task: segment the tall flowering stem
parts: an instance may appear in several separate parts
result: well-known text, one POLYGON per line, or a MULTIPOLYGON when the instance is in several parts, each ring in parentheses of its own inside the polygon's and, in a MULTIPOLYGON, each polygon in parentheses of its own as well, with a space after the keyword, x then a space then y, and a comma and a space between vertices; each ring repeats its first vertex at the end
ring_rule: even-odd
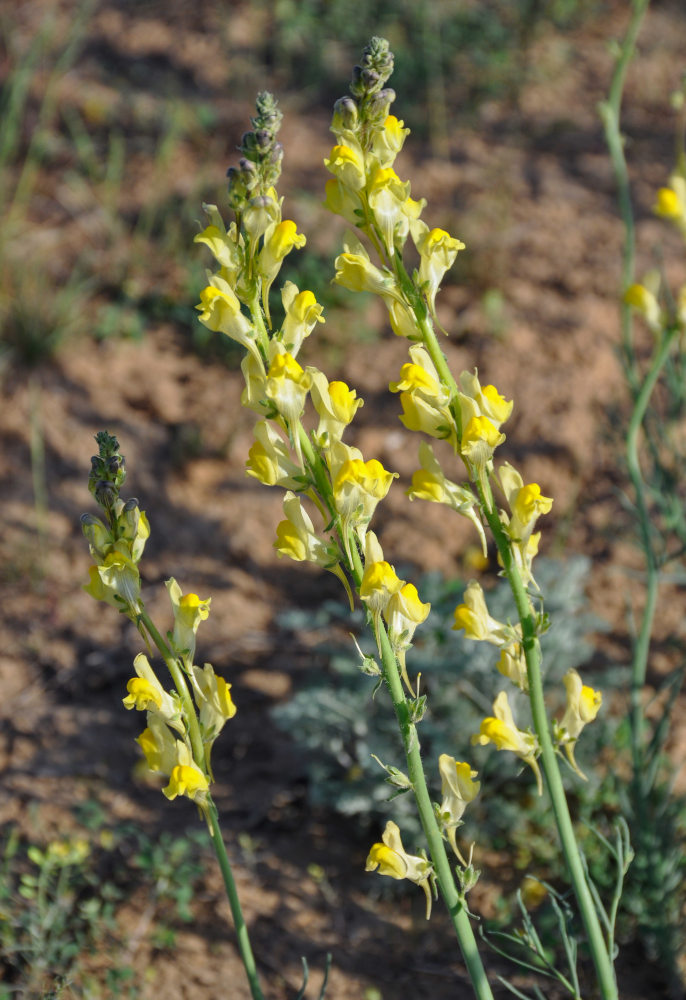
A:
MULTIPOLYGON (((455 838, 465 809, 481 788, 469 763, 444 752, 439 760, 442 802, 433 803, 420 753, 419 729, 428 698, 410 676, 407 659, 415 631, 430 614, 413 584, 399 578, 369 525, 397 475, 343 440, 362 401, 344 382, 330 382, 322 371, 297 360, 304 341, 324 318, 313 293, 286 282, 281 286, 282 321, 274 321, 269 295, 285 256, 306 243, 292 220, 284 219, 276 185, 281 155, 276 136, 280 117, 271 95, 261 94, 253 131, 242 138, 240 166, 229 171, 229 201, 236 219, 226 228, 216 207, 206 206, 210 225, 195 239, 210 249, 221 267, 200 295, 200 322, 245 346, 243 405, 259 415, 246 472, 265 484, 284 489, 284 520, 277 526, 275 546, 279 555, 315 564, 339 577, 352 603, 356 596, 363 604, 381 663, 364 656, 362 671, 379 676, 388 689, 399 726, 408 775, 385 763, 389 783, 414 793, 428 850, 414 856, 406 851, 397 825, 389 820, 381 840, 370 849, 366 869, 413 882, 425 891, 428 917, 436 884, 446 904, 477 996, 485 1000, 492 994, 475 942, 465 898, 479 876, 470 859, 466 863, 455 838), (309 431, 308 405, 319 419, 309 431), (448 843, 458 863, 453 870, 445 847, 448 843)), ((411 198, 410 187, 393 168, 409 130, 389 111, 396 95, 386 85, 394 65, 386 40, 373 38, 354 69, 350 93, 335 103, 332 128, 337 140, 324 164, 332 176, 326 186, 326 206, 353 226, 335 263, 335 282, 354 292, 371 291, 385 303, 394 332, 409 342, 409 359, 389 388, 399 396, 405 428, 445 442, 455 454, 460 482, 448 478, 430 445, 423 440, 409 497, 442 503, 472 522, 486 555, 485 524, 491 529, 503 573, 510 582, 519 618, 514 626, 491 618, 481 586, 473 580, 455 614, 455 627, 500 649, 499 673, 530 696, 532 727, 517 726, 504 689, 471 742, 512 752, 531 768, 541 792, 544 776, 604 1000, 616 1000, 617 992, 611 962, 574 834, 557 761, 561 754, 583 779, 574 752, 580 733, 596 716, 603 698, 571 670, 565 677, 566 706, 562 719, 549 721, 544 701, 539 637, 545 623, 531 601, 537 589, 532 569, 540 538, 535 524, 554 502, 506 462, 496 470, 493 455, 506 438, 501 429, 514 406, 491 385, 482 386, 475 370, 453 377, 435 331, 437 294, 464 243, 440 228, 430 229, 421 217, 426 202, 411 198), (411 275, 404 266, 403 249, 410 239, 420 263, 411 275), (504 496, 504 508, 495 502, 494 487, 504 496)))
POLYGON ((238 948, 250 986, 252 1000, 264 1000, 246 926, 210 789, 213 779, 210 763, 211 747, 224 725, 237 712, 228 685, 207 662, 202 669, 194 664, 195 638, 199 624, 208 617, 210 600, 183 593, 175 580, 166 581, 175 621, 165 640, 143 605, 139 564, 150 530, 147 518, 135 499, 124 501, 119 494, 125 478, 125 464, 116 438, 104 430, 96 435, 99 453, 92 458, 89 490, 103 511, 103 519, 85 513, 81 521, 93 561, 85 590, 94 598, 111 605, 135 623, 150 654, 157 649, 173 682, 168 690, 144 652, 133 661, 136 675, 128 681, 124 707, 146 713, 146 727, 137 740, 150 770, 165 776, 169 781, 163 792, 168 799, 185 796, 194 801, 206 822, 223 878, 237 936, 238 948))
MULTIPOLYGON (((419 452, 423 468, 414 476, 410 497, 443 502, 472 520, 484 535, 480 522, 487 522, 496 545, 502 571, 510 583, 520 622, 515 628, 491 620, 477 583, 471 585, 471 601, 456 610, 456 628, 464 628, 469 637, 494 643, 502 649, 498 670, 529 694, 533 731, 517 729, 504 691, 495 699, 494 716, 486 719, 473 741, 512 751, 532 767, 540 786, 539 757, 551 799, 563 851, 586 931, 603 999, 612 1000, 618 995, 612 963, 576 841, 556 756, 563 751, 578 774, 573 748, 584 725, 594 718, 600 705, 600 694, 583 685, 577 674, 566 676, 567 709, 561 721, 551 726, 544 703, 539 636, 542 624, 534 609, 528 589, 536 586, 532 568, 540 534, 533 531, 537 517, 548 512, 553 501, 543 496, 537 484, 525 484, 514 467, 505 464, 495 473, 494 452, 506 438, 500 429, 513 407, 491 386, 482 387, 475 373, 463 372, 457 380, 451 372, 434 330, 436 296, 442 279, 464 245, 442 229, 431 229, 420 219, 424 201, 412 201, 408 189, 391 167, 408 131, 388 110, 394 94, 386 90, 385 118, 376 114, 378 103, 359 86, 359 77, 353 77, 352 96, 337 103, 332 127, 338 142, 326 164, 335 179, 327 184, 327 204, 354 224, 379 252, 381 269, 372 262, 362 243, 348 239, 344 253, 337 260, 336 281, 354 291, 364 288, 378 294, 385 301, 394 332, 410 341, 410 360, 390 390, 400 393, 405 427, 448 442, 463 462, 471 488, 448 480, 430 448, 419 452), (421 262, 410 276, 404 266, 403 250, 410 237, 421 262), (510 511, 497 509, 493 493, 493 483, 503 492, 510 511)), ((365 51, 366 60, 381 43, 375 39, 365 51)))

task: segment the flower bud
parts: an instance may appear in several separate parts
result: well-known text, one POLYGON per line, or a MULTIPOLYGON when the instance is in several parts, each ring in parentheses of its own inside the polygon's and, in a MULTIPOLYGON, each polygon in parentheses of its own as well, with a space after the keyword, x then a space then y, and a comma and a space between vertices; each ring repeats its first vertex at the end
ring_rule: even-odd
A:
POLYGON ((353 130, 357 124, 358 120, 358 108, 356 103, 352 97, 346 95, 335 102, 332 126, 332 131, 336 132, 343 129, 349 130, 353 130))

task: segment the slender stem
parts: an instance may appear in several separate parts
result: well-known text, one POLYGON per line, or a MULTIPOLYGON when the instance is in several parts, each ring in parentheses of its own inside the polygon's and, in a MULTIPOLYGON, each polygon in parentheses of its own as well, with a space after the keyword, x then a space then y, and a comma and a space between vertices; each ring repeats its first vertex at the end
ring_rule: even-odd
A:
POLYGON ((420 818, 436 874, 438 884, 449 913, 456 935, 476 996, 480 1000, 492 1000, 492 994, 466 909, 458 894, 444 842, 438 828, 424 773, 417 730, 411 720, 397 664, 385 629, 380 625, 378 632, 384 675, 391 697, 403 739, 409 775, 411 781, 420 818))
POLYGON ((639 454, 639 438, 643 422, 654 388, 667 361, 674 341, 680 329, 675 325, 665 331, 662 340, 654 354, 650 368, 638 393, 628 428, 626 444, 626 457, 628 470, 635 494, 640 536, 646 562, 646 598, 640 627, 634 649, 631 685, 631 727, 632 749, 635 773, 639 767, 642 755, 644 716, 641 695, 645 682, 653 621, 657 604, 659 575, 658 564, 653 545, 650 513, 647 505, 645 483, 641 472, 639 454))
MULTIPOLYGON (((532 718, 541 749, 541 761, 563 852, 586 932, 603 1000, 616 1000, 618 994, 612 962, 608 954, 598 916, 587 881, 567 802, 550 731, 544 700, 541 670, 541 656, 534 613, 512 553, 510 542, 502 527, 487 478, 475 482, 480 496, 482 511, 490 526, 515 600, 522 629, 522 647, 526 658, 532 718)), ((442 381, 453 397, 457 395, 458 389, 423 304, 419 299, 415 306, 415 313, 425 346, 442 381)))
POLYGON ((206 813, 209 821, 212 842, 222 874, 236 932, 239 951, 248 979, 253 1000, 264 1000, 258 977, 255 961, 250 942, 247 926, 243 915, 233 874, 219 824, 217 809, 212 799, 208 797, 206 813))
MULTIPOLYGON (((608 98, 598 108, 605 132, 606 140, 617 186, 619 207, 624 226, 624 237, 622 253, 622 293, 633 281, 635 262, 635 228, 627 164, 624 154, 624 143, 620 127, 621 106, 626 75, 634 53, 643 18, 648 8, 650 0, 632 0, 633 11, 625 37, 619 47, 608 98)), ((633 346, 632 315, 630 307, 622 301, 621 311, 622 355, 627 378, 631 389, 635 394, 638 384, 638 376, 633 346)))
POLYGON ((164 659, 173 681, 182 701, 192 747, 194 760, 201 768, 205 766, 205 753, 197 715, 185 678, 178 662, 147 613, 143 608, 138 615, 140 623, 145 627, 157 648, 164 659))
POLYGON ((588 940, 603 1000, 617 1000, 618 992, 611 958, 608 952, 593 898, 587 882, 581 855, 575 834, 552 740, 544 699, 541 669, 541 652, 533 609, 507 539, 496 513, 491 509, 487 517, 502 560, 504 570, 514 597, 522 629, 522 647, 526 658, 530 700, 533 724, 541 749, 541 764, 551 802, 564 856, 588 940))

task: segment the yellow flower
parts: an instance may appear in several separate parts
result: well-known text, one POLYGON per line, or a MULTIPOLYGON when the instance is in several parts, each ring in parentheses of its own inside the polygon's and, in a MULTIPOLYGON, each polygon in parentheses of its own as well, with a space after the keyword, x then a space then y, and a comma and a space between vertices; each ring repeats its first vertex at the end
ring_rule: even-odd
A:
POLYGON ((497 428, 510 417, 513 407, 513 402, 505 399, 492 384, 482 388, 476 370, 472 372, 463 371, 459 378, 461 406, 466 403, 463 421, 463 426, 471 416, 476 414, 484 416, 497 428))
POLYGON ((513 643, 515 644, 503 648, 500 657, 496 666, 498 670, 502 675, 507 677, 518 687, 524 692, 528 692, 529 688, 527 666, 523 650, 520 643, 513 643))
POLYGON ((374 871, 378 869, 380 874, 399 880, 405 878, 422 887, 426 896, 426 919, 430 918, 432 899, 430 881, 433 871, 431 864, 424 858, 408 854, 403 847, 399 828, 394 822, 388 821, 382 837, 382 843, 374 843, 367 858, 365 871, 374 871))
POLYGON ((673 174, 670 179, 670 187, 663 187, 658 192, 654 209, 655 213, 674 222, 686 237, 686 178, 679 174, 673 174))
POLYGON ((373 173, 367 186, 368 203, 383 237, 389 255, 393 255, 394 247, 403 245, 409 232, 409 220, 404 207, 409 198, 409 182, 403 184, 393 169, 379 167, 373 173))
POLYGON ((366 181, 364 155, 360 148, 352 148, 346 145, 335 145, 332 150, 329 158, 324 160, 325 166, 340 182, 352 191, 358 191, 365 187, 366 181))
POLYGON ((275 546, 279 555, 286 555, 297 561, 309 561, 322 566, 328 566, 335 560, 326 544, 316 535, 312 521, 303 507, 299 498, 293 492, 289 491, 284 495, 283 508, 287 518, 277 526, 277 539, 275 546))
POLYGON ((137 740, 145 756, 149 769, 154 772, 159 772, 169 776, 176 762, 176 741, 163 719, 159 716, 148 712, 148 726, 137 740))
POLYGON ((602 704, 602 693, 584 685, 580 676, 575 669, 570 669, 565 675, 563 679, 566 691, 567 703, 565 711, 558 725, 560 734, 559 743, 563 746, 571 765, 578 775, 585 779, 585 775, 579 770, 574 757, 574 748, 577 740, 585 725, 595 720, 602 704))
POLYGON ((171 770, 169 784, 162 790, 167 799, 172 800, 181 795, 186 796, 197 803, 202 808, 206 803, 209 784, 207 777, 192 758, 190 751, 184 743, 177 741, 176 746, 176 758, 177 762, 171 770))
POLYGON ((258 270, 263 278, 268 279, 284 258, 294 247, 300 249, 306 245, 306 237, 302 234, 298 234, 296 223, 291 220, 284 220, 272 227, 265 237, 265 242, 258 263, 258 270))
POLYGON ((464 628, 466 637, 473 640, 486 641, 502 648, 511 645, 518 637, 515 627, 499 622, 489 615, 482 587, 477 581, 470 581, 464 593, 464 603, 456 607, 454 614, 455 621, 452 627, 456 631, 464 628))
POLYGON ((100 565, 89 567, 89 582, 83 589, 97 600, 102 600, 121 611, 123 606, 128 616, 134 618, 139 613, 140 587, 140 577, 138 569, 130 554, 130 546, 123 540, 118 542, 100 565))
POLYGON ((387 304, 389 313, 389 320, 394 333, 398 336, 404 337, 410 340, 416 340, 421 337, 416 318, 413 312, 408 306, 401 302, 394 300, 389 300, 387 304))
POLYGON ((661 330, 662 320, 661 311, 655 293, 643 285, 637 283, 629 286, 624 295, 624 301, 644 318, 649 328, 655 332, 661 330))
POLYGON ((393 115, 388 115, 385 120, 383 128, 374 132, 371 148, 371 155, 381 167, 391 166, 402 147, 406 137, 410 132, 410 128, 404 128, 404 122, 393 115))
POLYGON ((421 499, 445 504, 460 514, 466 517, 474 524, 480 537, 483 554, 487 557, 487 545, 483 525, 475 509, 476 499, 469 488, 461 486, 446 478, 440 465, 430 445, 422 440, 419 447, 419 457, 422 468, 413 474, 412 485, 406 492, 410 500, 421 499))
POLYGON ((292 460, 290 449, 271 422, 266 420, 256 422, 254 429, 255 441, 249 450, 249 457, 246 467, 247 474, 266 485, 278 485, 285 489, 296 490, 301 484, 300 478, 303 474, 303 469, 292 460))
POLYGON ((203 742, 206 746, 211 744, 218 735, 226 721, 234 717, 237 710, 231 696, 231 684, 227 683, 225 679, 215 673, 211 664, 205 663, 202 670, 197 666, 193 666, 192 677, 196 702, 200 711, 200 720, 203 736, 203 742))
POLYGON ((320 418, 316 436, 321 445, 326 449, 333 441, 340 441, 344 430, 352 421, 356 412, 363 404, 363 400, 357 398, 356 390, 351 390, 342 380, 329 383, 323 372, 313 368, 309 368, 312 377, 311 398, 316 411, 320 418))
POLYGON ((187 666, 192 665, 195 649, 197 630, 201 621, 207 620, 209 614, 211 599, 201 599, 194 593, 182 595, 181 589, 174 578, 170 578, 166 584, 174 615, 174 627, 172 637, 172 642, 175 650, 183 659, 187 666))
POLYGON ((540 486, 535 483, 525 485, 519 472, 507 462, 499 468, 498 476, 512 513, 511 518, 502 510, 500 518, 504 528, 511 541, 513 553, 525 584, 532 580, 532 562, 538 550, 539 533, 534 534, 533 529, 539 516, 547 513, 552 509, 553 500, 541 494, 540 486))
POLYGON ((346 459, 339 467, 333 482, 333 492, 336 508, 342 519, 344 531, 346 535, 349 528, 353 528, 362 542, 369 522, 378 504, 387 494, 393 480, 399 474, 386 471, 378 460, 374 459, 365 462, 360 458, 346 459))
POLYGON ((297 356, 303 341, 311 332, 317 322, 324 323, 322 305, 317 302, 313 293, 308 290, 299 292, 297 286, 289 281, 284 283, 281 290, 283 306, 286 314, 281 330, 278 335, 278 340, 293 357, 297 356))
POLYGON ((211 223, 207 228, 193 238, 195 243, 204 243, 211 251, 222 268, 223 277, 234 287, 243 265, 243 256, 242 237, 238 234, 235 223, 232 223, 227 231, 220 213, 215 205, 204 205, 205 212, 209 216, 211 223))
POLYGON ((533 734, 519 730, 515 724, 506 692, 502 691, 497 697, 493 705, 494 715, 483 720, 478 734, 473 735, 471 739, 472 744, 486 745, 493 742, 497 750, 507 750, 514 753, 532 768, 536 777, 538 793, 542 795, 542 779, 536 758, 538 753, 538 743, 536 738, 533 734))
POLYGON ((269 305, 269 291, 285 257, 294 248, 302 248, 306 243, 306 237, 302 234, 298 234, 296 223, 291 220, 284 220, 276 224, 270 225, 265 232, 263 245, 257 260, 257 270, 262 280, 262 304, 268 323, 270 318, 269 305))
POLYGON ((411 362, 407 363, 402 367, 399 381, 388 384, 391 392, 399 392, 403 413, 400 419, 406 428, 413 431, 421 431, 434 437, 455 440, 456 429, 453 417, 448 406, 449 396, 441 382, 437 371, 427 351, 419 345, 413 345, 410 349, 411 362))
POLYGON ((146 711, 151 715, 157 716, 181 733, 185 733, 185 728, 176 694, 170 694, 164 689, 145 655, 141 653, 134 660, 134 668, 138 677, 130 679, 127 684, 128 695, 123 699, 123 703, 127 709, 135 708, 140 711, 146 711))
POLYGON ((458 252, 466 246, 460 240, 450 236, 446 231, 438 228, 430 229, 422 220, 418 219, 410 223, 410 228, 415 245, 420 256, 420 265, 418 275, 418 282, 427 300, 431 313, 435 315, 435 298, 444 274, 453 265, 458 252))
POLYGON ((274 404, 279 413, 284 417, 289 427, 294 427, 303 412, 307 395, 311 386, 312 378, 289 353, 279 353, 274 356, 267 374, 266 387, 266 395, 274 404))
POLYGON ((402 677, 409 691, 413 694, 406 668, 406 651, 411 645, 417 626, 425 621, 429 614, 431 605, 420 600, 416 587, 410 583, 406 583, 398 590, 393 592, 383 611, 384 617, 388 625, 388 633, 391 646, 397 658, 400 668, 402 677))
POLYGON ((335 261, 336 272, 334 277, 334 281, 344 287, 356 292, 368 291, 383 297, 387 302, 389 298, 402 302, 395 277, 388 271, 383 272, 371 263, 368 253, 360 242, 352 240, 346 246, 345 252, 339 255, 335 261))
MULTIPOLYGON (((379 645, 379 628, 382 615, 385 611, 393 594, 398 593, 405 583, 397 575, 393 566, 381 558, 374 561, 365 560, 365 568, 359 591, 360 598, 366 605, 372 616, 377 643, 379 645)), ((365 546, 368 551, 369 546, 365 546)))
POLYGON ((462 864, 466 864, 456 844, 456 830, 462 823, 462 816, 468 804, 472 802, 479 793, 480 783, 474 780, 477 776, 477 772, 472 770, 468 763, 458 762, 448 754, 442 754, 439 758, 439 770, 441 778, 441 787, 442 801, 438 811, 441 828, 446 834, 454 852, 462 864))

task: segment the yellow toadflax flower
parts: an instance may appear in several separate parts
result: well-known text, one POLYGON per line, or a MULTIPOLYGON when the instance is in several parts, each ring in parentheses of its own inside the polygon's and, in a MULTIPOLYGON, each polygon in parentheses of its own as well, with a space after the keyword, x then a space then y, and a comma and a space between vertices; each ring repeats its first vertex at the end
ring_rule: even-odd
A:
POLYGON ((284 220, 276 224, 270 225, 265 232, 263 245, 257 260, 257 270, 262 280, 262 304, 268 324, 270 323, 269 300, 269 290, 281 267, 282 262, 286 255, 290 253, 293 248, 303 248, 306 243, 306 237, 302 234, 297 233, 297 227, 295 222, 291 220, 284 220))
POLYGON ((437 438, 448 439, 454 444, 457 432, 453 416, 449 408, 449 395, 442 384, 438 373, 427 351, 419 345, 413 345, 409 350, 411 361, 402 366, 399 380, 389 384, 390 392, 399 392, 403 411, 400 420, 408 430, 421 431, 437 438))
POLYGON ((419 448, 419 457, 421 468, 413 474, 412 485, 406 493, 410 500, 421 499, 445 504, 460 514, 468 518, 475 526, 479 535, 483 555, 487 558, 487 545, 485 533, 481 520, 475 509, 476 499, 469 488, 459 485, 445 477, 441 466, 435 456, 432 448, 427 442, 421 441, 419 448))
POLYGON ((419 284, 423 291, 432 314, 435 315, 435 298, 444 275, 453 265, 458 252, 466 246, 463 242, 451 236, 444 230, 438 228, 430 229, 422 220, 416 219, 410 225, 411 234, 420 257, 418 277, 419 284))
POLYGON ((200 292, 200 304, 195 307, 200 313, 199 318, 201 323, 213 332, 220 332, 244 347, 259 359, 259 352, 256 342, 256 333, 252 324, 242 311, 241 304, 235 293, 221 277, 216 275, 211 279, 212 283, 200 292))
POLYGON ((194 665, 191 676, 193 683, 196 703, 200 711, 200 723, 202 728, 203 740, 206 750, 206 757, 209 757, 208 750, 212 743, 216 738, 227 721, 235 716, 237 710, 231 696, 231 685, 222 677, 216 674, 211 664, 205 663, 202 670, 194 665))
POLYGON ((336 273, 333 281, 354 292, 368 291, 381 296, 387 302, 394 299, 400 302, 404 301, 399 291, 396 279, 389 271, 382 271, 371 263, 369 256, 362 243, 353 239, 344 244, 345 252, 339 255, 335 260, 336 273))
POLYGON ((311 332, 317 322, 324 323, 323 312, 323 306, 317 302, 314 294, 308 290, 300 292, 294 282, 286 281, 281 290, 282 300, 285 312, 285 318, 277 339, 294 358, 297 356, 303 341, 311 332))
POLYGON ((127 684, 128 695, 123 699, 123 703, 127 709, 135 708, 140 711, 145 711, 162 719, 166 724, 171 726, 183 734, 185 729, 178 700, 175 696, 166 692, 152 668, 145 654, 139 653, 134 660, 134 668, 138 677, 130 679, 127 684))
POLYGON ((404 583, 401 588, 392 594, 383 612, 386 621, 388 625, 388 634, 390 643, 398 662, 403 680, 411 694, 414 697, 407 673, 406 664, 406 651, 410 648, 417 626, 425 621, 430 613, 431 605, 420 600, 416 587, 410 583, 404 583))
POLYGON ((196 802, 202 808, 206 803, 209 787, 208 778, 195 762, 188 747, 180 741, 176 741, 176 763, 171 770, 169 784, 162 790, 167 799, 172 800, 179 796, 185 796, 196 802))
POLYGON ((493 705, 494 717, 488 717, 482 721, 479 733, 471 737, 472 744, 486 745, 493 742, 497 750, 507 750, 515 753, 518 757, 532 768, 536 777, 538 793, 542 795, 542 779, 536 758, 538 753, 538 742, 535 736, 530 732, 525 732, 516 728, 506 692, 502 691, 497 697, 493 705))
POLYGON ((564 749, 572 767, 579 776, 585 779, 585 775, 581 771, 575 761, 574 750, 576 742, 585 725, 595 720, 602 704, 602 693, 588 686, 584 685, 580 676, 576 670, 570 669, 565 675, 563 679, 566 691, 567 703, 565 711, 558 724, 559 735, 558 739, 559 743, 564 749))
POLYGON ((353 192, 357 192, 363 189, 366 183, 365 161, 362 149, 351 139, 351 145, 340 144, 333 147, 329 157, 323 161, 326 167, 344 187, 353 192))
POLYGON ((392 168, 379 168, 373 172, 367 187, 368 203, 378 227, 383 237, 388 254, 392 256, 396 245, 403 246, 409 232, 409 217, 404 209, 409 199, 410 182, 403 183, 392 168))
POLYGON ((390 167, 401 150, 406 137, 410 133, 410 129, 404 127, 404 122, 400 120, 394 115, 388 115, 385 120, 382 129, 375 131, 372 141, 370 158, 376 161, 380 167, 390 167))
POLYGON ((654 291, 641 284, 635 283, 628 287, 624 295, 624 302, 641 315, 650 329, 654 332, 659 332, 662 325, 662 316, 659 304, 654 291))
POLYGON ((491 617, 488 611, 483 590, 478 581, 469 581, 464 593, 464 602, 455 608, 453 630, 464 629, 466 638, 481 641, 486 641, 501 648, 509 647, 520 638, 517 627, 503 623, 491 617))
POLYGON ((312 402, 320 419, 315 438, 325 450, 334 442, 340 442, 344 430, 352 421, 356 412, 363 404, 363 400, 357 398, 356 390, 352 390, 342 381, 329 382, 325 374, 314 368, 308 368, 312 378, 311 395, 312 402))
POLYGON ((166 584, 174 615, 174 626, 172 636, 172 642, 175 650, 183 659, 186 666, 192 665, 194 656, 196 641, 196 635, 200 622, 207 620, 210 610, 211 598, 201 599, 195 592, 183 595, 180 587, 174 578, 170 578, 166 584))
POLYGON ((102 600, 121 611, 123 606, 129 617, 134 621, 140 610, 140 575, 136 564, 131 557, 130 547, 125 540, 117 541, 101 564, 89 568, 89 583, 82 588, 96 600, 102 600))
MULTIPOLYGON (((303 412, 307 395, 311 386, 312 378, 289 353, 277 353, 272 360, 267 376, 265 390, 268 397, 285 420, 289 428, 293 429, 303 412)), ((298 445, 298 438, 295 434, 296 449, 298 445)))
POLYGON ((462 816, 468 804, 472 802, 479 793, 480 783, 474 780, 477 776, 477 772, 472 770, 468 763, 458 762, 449 754, 442 754, 439 758, 439 770, 441 778, 441 787, 442 801, 438 810, 438 817, 441 828, 445 833, 454 852, 463 866, 467 865, 456 844, 456 830, 462 823, 462 816))
MULTIPOLYGON (((359 539, 363 544, 368 525, 379 502, 387 495, 393 479, 397 478, 398 474, 387 471, 377 459, 365 461, 360 457, 352 457, 342 461, 338 466, 333 481, 333 493, 336 509, 341 518, 344 537, 347 541, 348 530, 355 530, 359 539)), ((340 442, 331 454, 334 461, 344 446, 340 442)))
POLYGON ((246 473, 266 485, 277 485, 288 490, 297 490, 301 484, 299 477, 303 477, 303 469, 292 460, 290 448, 279 434, 273 423, 267 420, 257 421, 254 427, 255 440, 249 450, 249 456, 246 466, 246 473))
POLYGON ((670 186, 659 189, 653 211, 658 215, 668 219, 676 224, 686 237, 686 179, 683 175, 674 173, 670 178, 670 186))
POLYGON ((147 721, 147 727, 136 740, 139 744, 145 756, 148 767, 151 771, 164 774, 169 777, 176 762, 176 740, 161 716, 148 712, 147 721))
POLYGON ((539 516, 550 512, 554 499, 542 495, 540 487, 537 483, 524 484, 520 473, 508 463, 504 463, 499 469, 498 476, 511 510, 511 517, 501 510, 500 520, 512 544, 512 550, 524 583, 528 584, 532 579, 532 562, 537 553, 540 534, 534 534, 533 529, 539 516))
POLYGON ((430 918, 432 902, 432 894, 430 882, 433 872, 431 864, 426 858, 410 855, 404 850, 398 825, 388 820, 381 842, 373 844, 366 861, 365 871, 374 871, 378 869, 380 874, 399 880, 407 879, 422 887, 426 896, 426 919, 430 918))

